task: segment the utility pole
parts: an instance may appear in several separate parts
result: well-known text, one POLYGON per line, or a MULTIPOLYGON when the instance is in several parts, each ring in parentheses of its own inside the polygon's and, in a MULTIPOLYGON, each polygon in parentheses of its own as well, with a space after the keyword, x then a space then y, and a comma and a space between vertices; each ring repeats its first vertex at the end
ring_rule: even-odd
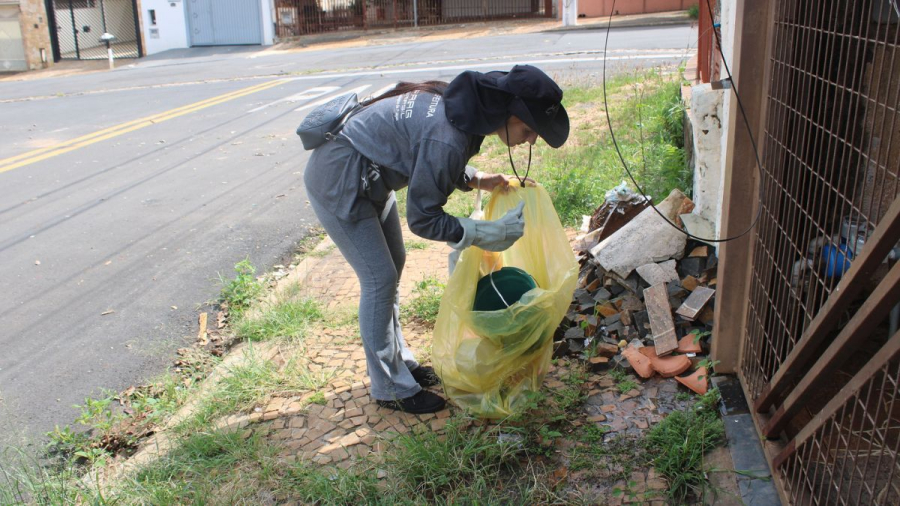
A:
POLYGON ((563 9, 562 16, 563 26, 575 26, 577 22, 578 11, 577 0, 560 0, 563 9))

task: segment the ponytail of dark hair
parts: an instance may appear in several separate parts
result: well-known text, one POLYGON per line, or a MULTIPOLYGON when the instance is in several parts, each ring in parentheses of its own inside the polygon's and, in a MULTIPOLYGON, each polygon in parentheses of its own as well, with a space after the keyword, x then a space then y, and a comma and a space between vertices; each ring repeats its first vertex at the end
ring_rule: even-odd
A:
POLYGON ((425 92, 439 95, 443 95, 444 90, 448 87, 448 83, 441 81, 426 81, 421 83, 400 82, 392 89, 376 97, 364 101, 359 104, 365 107, 384 99, 404 94, 413 91, 425 92))

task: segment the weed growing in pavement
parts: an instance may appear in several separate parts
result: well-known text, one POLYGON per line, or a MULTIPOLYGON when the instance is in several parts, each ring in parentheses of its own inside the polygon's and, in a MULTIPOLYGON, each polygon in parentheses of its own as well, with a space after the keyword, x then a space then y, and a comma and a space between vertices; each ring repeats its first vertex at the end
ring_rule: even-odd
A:
POLYGON ((441 300, 445 286, 439 279, 433 276, 427 276, 416 284, 413 290, 409 301, 403 306, 405 319, 416 319, 431 325, 435 324, 440 307, 441 300))
POLYGON ((669 499, 678 504, 685 503, 691 495, 702 498, 707 482, 707 470, 703 464, 704 455, 724 441, 724 425, 716 409, 719 398, 718 390, 713 389, 699 397, 698 402, 689 410, 672 412, 651 430, 646 441, 648 451, 653 457, 653 465, 669 482, 669 499))
POLYGON ((416 250, 423 250, 427 248, 428 244, 424 242, 420 241, 412 240, 404 241, 404 246, 407 251, 416 250))
POLYGON ((310 404, 326 405, 327 401, 322 391, 316 391, 309 399, 310 404))
POLYGON ((624 394, 630 391, 638 388, 638 383, 632 379, 628 379, 618 383, 616 386, 620 393, 624 394))
POLYGON ((249 259, 245 259, 235 265, 234 269, 236 276, 232 279, 227 279, 220 274, 220 281, 223 286, 220 295, 220 300, 228 306, 229 311, 238 314, 249 308, 251 304, 263 292, 263 285, 256 279, 254 275, 256 271, 255 267, 250 263, 249 259))
POLYGON ((233 325, 233 329, 237 335, 250 341, 263 341, 278 338, 282 338, 294 341, 302 340, 311 324, 322 320, 324 314, 320 303, 315 299, 308 297, 297 299, 290 299, 280 300, 274 303, 261 305, 260 309, 253 311, 246 311, 240 314, 233 325))
POLYGON ((616 368, 609 371, 610 377, 616 382, 616 386, 620 393, 624 394, 633 389, 637 389, 639 385, 638 384, 631 375, 618 368, 616 368))

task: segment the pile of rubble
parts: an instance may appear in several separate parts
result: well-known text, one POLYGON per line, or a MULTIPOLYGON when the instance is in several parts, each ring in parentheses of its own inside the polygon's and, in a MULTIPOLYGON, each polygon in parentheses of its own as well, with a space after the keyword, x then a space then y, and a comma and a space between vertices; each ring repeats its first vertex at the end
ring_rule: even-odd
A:
POLYGON ((680 226, 693 209, 693 202, 677 189, 653 209, 641 198, 620 187, 607 195, 606 201, 585 224, 585 233, 577 238, 574 246, 579 258, 580 276, 570 309, 556 333, 554 356, 578 356, 587 361, 594 372, 611 367, 627 368, 646 379, 656 374, 675 379, 698 393, 705 393, 707 370, 703 354, 707 349, 713 322, 717 259, 714 247, 692 240, 659 217, 657 211, 680 226))

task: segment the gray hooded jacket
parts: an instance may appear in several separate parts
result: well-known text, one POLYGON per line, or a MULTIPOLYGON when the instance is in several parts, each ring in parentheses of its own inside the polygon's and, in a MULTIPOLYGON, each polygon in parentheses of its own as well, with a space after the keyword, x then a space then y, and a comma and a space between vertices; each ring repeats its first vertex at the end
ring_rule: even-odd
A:
POLYGON ((368 199, 376 204, 375 209, 383 207, 391 191, 408 187, 407 217, 410 230, 423 238, 456 243, 462 238, 463 231, 458 219, 445 213, 443 207, 454 190, 469 190, 467 183, 474 175, 474 169, 467 167, 467 162, 479 150, 483 137, 469 135, 453 126, 446 117, 443 96, 424 92, 412 92, 381 100, 365 108, 350 119, 336 139, 316 149, 310 159, 305 176, 308 191, 339 218, 353 221, 374 216, 375 210, 370 206, 360 205, 359 199, 368 199))

